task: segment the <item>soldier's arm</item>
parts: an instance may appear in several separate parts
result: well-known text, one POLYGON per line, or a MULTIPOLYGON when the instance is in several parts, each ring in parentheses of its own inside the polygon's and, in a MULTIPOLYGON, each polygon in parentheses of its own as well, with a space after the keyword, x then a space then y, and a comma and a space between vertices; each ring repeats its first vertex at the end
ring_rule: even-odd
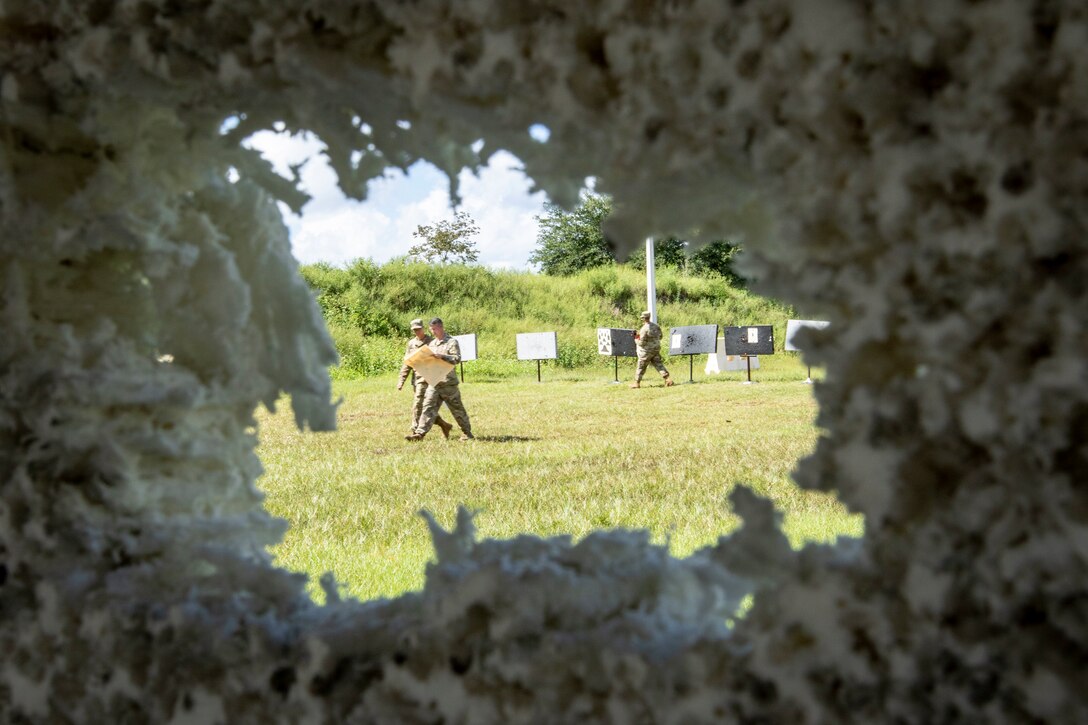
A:
POLYGON ((455 365, 461 362, 461 357, 458 340, 451 340, 446 349, 446 354, 439 356, 446 361, 455 365))
MULTIPOLYGON (((411 371, 411 367, 406 363, 404 363, 401 368, 397 387, 400 389, 403 385, 411 371)), ((406 351, 406 358, 411 352, 410 344, 406 351)))

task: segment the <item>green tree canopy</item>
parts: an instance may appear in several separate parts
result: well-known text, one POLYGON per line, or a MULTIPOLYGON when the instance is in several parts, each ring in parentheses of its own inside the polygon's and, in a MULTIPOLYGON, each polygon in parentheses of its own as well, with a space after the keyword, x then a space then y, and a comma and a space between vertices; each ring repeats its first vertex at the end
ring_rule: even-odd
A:
POLYGON ((529 258, 530 262, 539 266, 542 272, 551 275, 568 275, 587 269, 613 263, 615 258, 611 248, 601 230, 601 222, 611 213, 612 205, 610 197, 586 192, 577 208, 569 213, 557 206, 548 204, 543 215, 536 217, 539 224, 537 247, 529 258))
POLYGON ((735 256, 741 249, 740 245, 731 243, 724 240, 717 240, 706 245, 692 253, 690 259, 692 271, 703 276, 716 275, 723 277, 733 286, 741 287, 745 286, 745 280, 734 269, 735 256))
POLYGON ((443 220, 431 225, 419 225, 412 236, 424 240, 409 249, 407 257, 430 263, 438 262, 445 263, 466 263, 478 261, 478 253, 473 237, 479 233, 479 229, 470 215, 463 211, 458 211, 452 220, 443 220))
MULTIPOLYGON (((669 267, 684 269, 687 263, 686 249, 687 243, 678 239, 670 237, 669 238, 655 239, 654 244, 655 268, 669 267)), ((636 269, 644 270, 646 262, 645 247, 641 247, 630 254, 627 262, 636 269)))

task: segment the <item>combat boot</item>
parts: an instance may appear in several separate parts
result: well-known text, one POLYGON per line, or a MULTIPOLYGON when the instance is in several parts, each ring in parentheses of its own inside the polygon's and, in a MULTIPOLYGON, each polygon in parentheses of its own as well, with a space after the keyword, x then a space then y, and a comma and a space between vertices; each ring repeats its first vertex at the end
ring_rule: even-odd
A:
POLYGON ((440 428, 444 436, 448 440, 450 437, 450 433, 453 428, 453 424, 443 421, 436 421, 436 423, 440 428))
POLYGON ((465 441, 476 440, 472 433, 469 431, 467 432, 463 432, 459 439, 461 441, 465 441))
POLYGON ((665 379, 665 386, 668 387, 672 386, 675 384, 671 377, 665 379))
POLYGON ((630 388, 634 389, 638 389, 641 387, 639 381, 637 381, 630 385, 630 388))
POLYGON ((420 441, 424 439, 424 434, 416 433, 409 435, 404 437, 406 441, 415 442, 420 441))

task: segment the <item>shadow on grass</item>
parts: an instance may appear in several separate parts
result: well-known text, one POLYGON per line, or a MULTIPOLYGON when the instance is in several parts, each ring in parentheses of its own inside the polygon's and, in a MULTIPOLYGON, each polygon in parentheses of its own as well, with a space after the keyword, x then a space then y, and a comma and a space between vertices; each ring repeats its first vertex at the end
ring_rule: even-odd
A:
POLYGON ((539 441, 541 439, 534 437, 528 437, 512 435, 499 435, 497 436, 476 436, 475 440, 480 442, 497 443, 515 443, 539 441))

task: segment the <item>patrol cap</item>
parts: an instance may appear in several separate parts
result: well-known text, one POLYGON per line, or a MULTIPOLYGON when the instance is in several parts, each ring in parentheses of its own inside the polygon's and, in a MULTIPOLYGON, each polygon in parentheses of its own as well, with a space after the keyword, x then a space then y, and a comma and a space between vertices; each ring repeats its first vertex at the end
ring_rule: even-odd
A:
POLYGON ((430 325, 443 325, 443 323, 442 319, 438 317, 435 317, 430 320, 430 325))
POLYGON ((650 312, 649 311, 645 311, 641 313, 640 317, 643 319, 650 319, 652 316, 650 312))
POLYGON ((422 320, 418 318, 412 320, 409 327, 413 330, 419 329, 423 329, 424 327, 422 320))

